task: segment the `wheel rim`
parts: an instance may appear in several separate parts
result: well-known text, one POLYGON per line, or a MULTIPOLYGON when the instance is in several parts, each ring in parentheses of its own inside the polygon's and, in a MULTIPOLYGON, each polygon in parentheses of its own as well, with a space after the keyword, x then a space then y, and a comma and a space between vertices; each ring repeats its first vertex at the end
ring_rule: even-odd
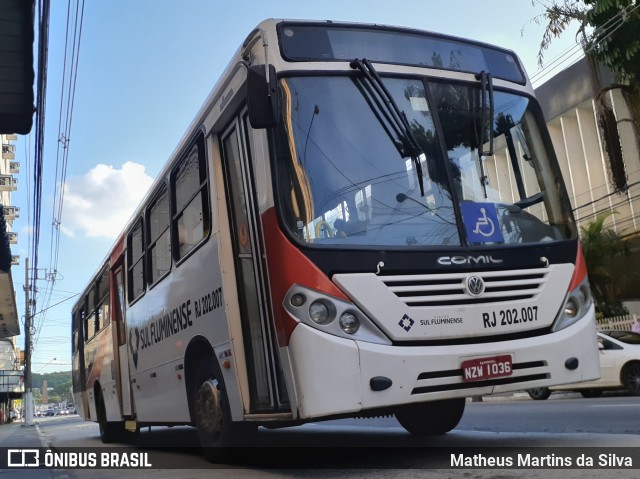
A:
POLYGON ((627 373, 626 380, 626 384, 628 389, 632 394, 636 395, 640 395, 640 365, 634 365, 629 368, 627 373))
POLYGON ((547 393, 546 389, 544 388, 534 388, 530 390, 530 394, 534 397, 539 398, 544 397, 547 393))
POLYGON ((220 436, 222 429, 223 413, 221 407, 221 399, 217 381, 211 379, 204 382, 197 391, 197 395, 195 403, 195 412, 197 429, 202 439, 206 439, 205 443, 216 443, 220 436))

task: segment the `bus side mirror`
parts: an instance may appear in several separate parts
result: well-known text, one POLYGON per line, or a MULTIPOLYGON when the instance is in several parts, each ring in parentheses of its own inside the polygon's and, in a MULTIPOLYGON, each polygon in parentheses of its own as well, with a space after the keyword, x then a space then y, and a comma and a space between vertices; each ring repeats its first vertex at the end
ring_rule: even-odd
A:
POLYGON ((249 119, 252 127, 255 129, 267 128, 276 126, 278 121, 278 93, 275 69, 273 65, 268 65, 268 69, 263 65, 254 65, 248 67, 247 82, 247 99, 249 119))

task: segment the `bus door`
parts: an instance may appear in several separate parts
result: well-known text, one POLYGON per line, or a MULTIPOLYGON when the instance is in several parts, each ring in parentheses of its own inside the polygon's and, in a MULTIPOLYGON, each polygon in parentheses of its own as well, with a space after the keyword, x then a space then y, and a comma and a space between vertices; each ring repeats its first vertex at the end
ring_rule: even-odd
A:
POLYGON ((270 315, 268 288, 266 278, 265 259, 251 158, 251 130, 246 109, 227 128, 221 138, 224 178, 231 231, 239 304, 248 372, 251 404, 250 408, 253 413, 272 411, 289 411, 289 404, 284 379, 278 358, 277 345, 270 315))
POLYGON ((90 412, 88 398, 86 388, 86 372, 84 352, 85 341, 84 326, 84 317, 86 314, 86 304, 83 303, 81 307, 74 311, 72 318, 73 324, 72 328, 73 352, 73 366, 72 383, 75 405, 80 416, 86 419, 90 419, 90 412))
POLYGON ((129 354, 129 345, 126 328, 124 269, 124 254, 118 261, 111 271, 111 277, 112 291, 114 291, 114 313, 116 328, 115 349, 118 355, 116 378, 119 386, 122 416, 132 416, 135 410, 133 402, 130 377, 129 354))

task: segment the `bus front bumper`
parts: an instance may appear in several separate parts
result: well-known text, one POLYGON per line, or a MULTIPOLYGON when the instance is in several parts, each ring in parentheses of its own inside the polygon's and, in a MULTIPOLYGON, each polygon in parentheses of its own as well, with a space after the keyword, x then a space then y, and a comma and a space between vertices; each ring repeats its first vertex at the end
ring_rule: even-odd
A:
POLYGON ((327 334, 300 323, 292 333, 288 349, 295 393, 294 406, 299 419, 310 419, 350 413, 356 415, 370 410, 411 403, 462 397, 479 396, 525 390, 530 388, 579 382, 598 378, 600 374, 594 314, 593 309, 579 321, 560 331, 531 338, 477 344, 426 346, 391 346, 352 341, 327 334), (469 360, 500 357, 505 355, 511 356, 512 370, 510 374, 488 379, 472 380, 463 378, 462 363, 469 360))

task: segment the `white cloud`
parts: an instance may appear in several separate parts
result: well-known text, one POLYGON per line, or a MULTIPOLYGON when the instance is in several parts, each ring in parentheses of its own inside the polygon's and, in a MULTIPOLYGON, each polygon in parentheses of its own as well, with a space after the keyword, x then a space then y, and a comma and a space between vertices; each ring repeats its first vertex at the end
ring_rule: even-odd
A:
POLYGON ((152 183, 153 179, 145 173, 145 166, 132 162, 125 162, 119 170, 104 164, 98 164, 82 176, 70 177, 64 185, 64 201, 61 227, 61 231, 68 236, 83 235, 87 237, 102 237, 115 239, 122 230, 152 183))
POLYGON ((33 234, 33 226, 29 225, 25 225, 20 229, 19 234, 20 236, 24 237, 29 236, 33 234))

